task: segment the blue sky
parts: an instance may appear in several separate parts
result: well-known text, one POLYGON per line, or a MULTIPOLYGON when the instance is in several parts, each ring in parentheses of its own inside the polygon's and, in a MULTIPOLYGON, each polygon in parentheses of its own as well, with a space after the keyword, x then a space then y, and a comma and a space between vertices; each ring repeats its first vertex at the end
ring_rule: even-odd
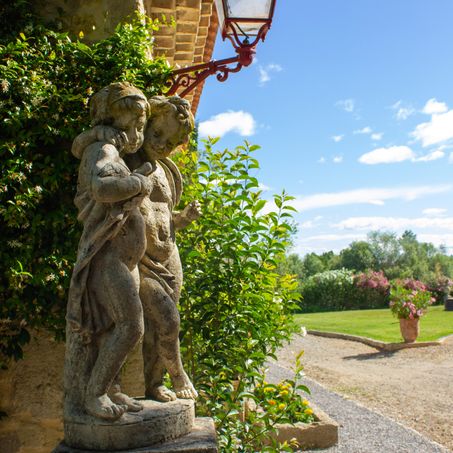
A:
MULTIPOLYGON (((223 136, 219 146, 234 147, 246 139, 263 147, 256 155, 262 165, 258 176, 268 198, 284 189, 296 198, 298 231, 294 251, 302 255, 309 252, 339 251, 354 240, 363 239, 370 230, 402 232, 406 229, 414 230, 420 240, 446 245, 453 252, 453 61, 453 2, 449 0, 309 0, 278 0, 273 25, 264 43, 257 45, 257 62, 220 84, 212 76, 206 83, 197 114, 201 133, 223 136)), ((234 55, 231 44, 218 39, 214 55, 217 60, 234 55)))

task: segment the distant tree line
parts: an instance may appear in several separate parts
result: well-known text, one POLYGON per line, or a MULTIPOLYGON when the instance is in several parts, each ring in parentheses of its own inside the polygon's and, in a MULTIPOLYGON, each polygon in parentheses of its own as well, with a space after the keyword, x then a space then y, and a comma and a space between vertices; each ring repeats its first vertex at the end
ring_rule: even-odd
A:
POLYGON ((346 248, 337 254, 331 251, 320 254, 310 253, 301 258, 298 254, 290 254, 280 265, 281 272, 297 275, 300 286, 309 277, 326 271, 344 269, 350 270, 356 273, 368 271, 382 271, 389 280, 410 278, 420 280, 429 285, 445 277, 453 279, 453 256, 447 254, 445 247, 437 247, 431 243, 420 242, 412 231, 407 230, 399 237, 396 233, 376 231, 370 232, 366 240, 353 242, 346 248))

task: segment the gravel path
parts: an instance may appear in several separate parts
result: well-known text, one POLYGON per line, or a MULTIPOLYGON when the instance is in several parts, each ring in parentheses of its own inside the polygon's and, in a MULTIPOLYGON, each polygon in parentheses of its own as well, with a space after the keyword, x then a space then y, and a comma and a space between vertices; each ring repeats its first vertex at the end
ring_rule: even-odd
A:
POLYGON ((339 445, 323 451, 330 452, 365 453, 447 453, 453 446, 453 430, 450 422, 453 418, 453 345, 413 350, 405 350, 390 354, 383 354, 360 343, 309 336, 304 338, 298 337, 278 353, 278 363, 270 363, 269 378, 276 381, 292 376, 290 369, 294 361, 294 356, 302 349, 306 351, 304 360, 306 374, 324 385, 307 378, 307 384, 312 391, 311 400, 340 424, 339 445), (406 426, 414 426, 421 434, 406 426), (441 445, 427 438, 438 440, 441 445), (356 403, 348 398, 361 402, 356 403))

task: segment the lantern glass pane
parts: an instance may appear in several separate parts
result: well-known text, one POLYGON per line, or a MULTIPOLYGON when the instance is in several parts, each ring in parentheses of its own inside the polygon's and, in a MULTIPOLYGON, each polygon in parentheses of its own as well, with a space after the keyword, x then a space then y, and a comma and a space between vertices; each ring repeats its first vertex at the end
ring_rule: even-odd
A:
POLYGON ((229 28, 233 26, 238 36, 256 36, 264 23, 270 19, 271 9, 274 0, 215 0, 219 20, 220 28, 223 29, 225 22, 225 11, 226 13, 226 19, 233 19, 234 23, 226 30, 226 34, 232 34, 232 30, 229 28), (246 20, 253 19, 258 20, 258 22, 251 22, 246 20))
POLYGON ((226 2, 227 10, 227 14, 229 18, 238 18, 265 19, 263 20, 269 19, 272 0, 223 0, 226 2))

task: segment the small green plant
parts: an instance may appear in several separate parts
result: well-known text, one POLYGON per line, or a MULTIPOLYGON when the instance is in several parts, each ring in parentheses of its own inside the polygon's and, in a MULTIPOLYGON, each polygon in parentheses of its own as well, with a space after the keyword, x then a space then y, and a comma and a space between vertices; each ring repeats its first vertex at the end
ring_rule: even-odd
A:
POLYGON ((258 381, 253 392, 255 401, 264 412, 268 413, 270 419, 275 423, 295 423, 299 422, 306 423, 312 423, 314 419, 313 409, 310 406, 309 401, 302 396, 301 391, 310 394, 308 387, 298 382, 303 375, 303 367, 300 359, 303 353, 303 350, 296 359, 295 377, 294 380, 285 380, 277 384, 270 384, 263 379, 258 381))

